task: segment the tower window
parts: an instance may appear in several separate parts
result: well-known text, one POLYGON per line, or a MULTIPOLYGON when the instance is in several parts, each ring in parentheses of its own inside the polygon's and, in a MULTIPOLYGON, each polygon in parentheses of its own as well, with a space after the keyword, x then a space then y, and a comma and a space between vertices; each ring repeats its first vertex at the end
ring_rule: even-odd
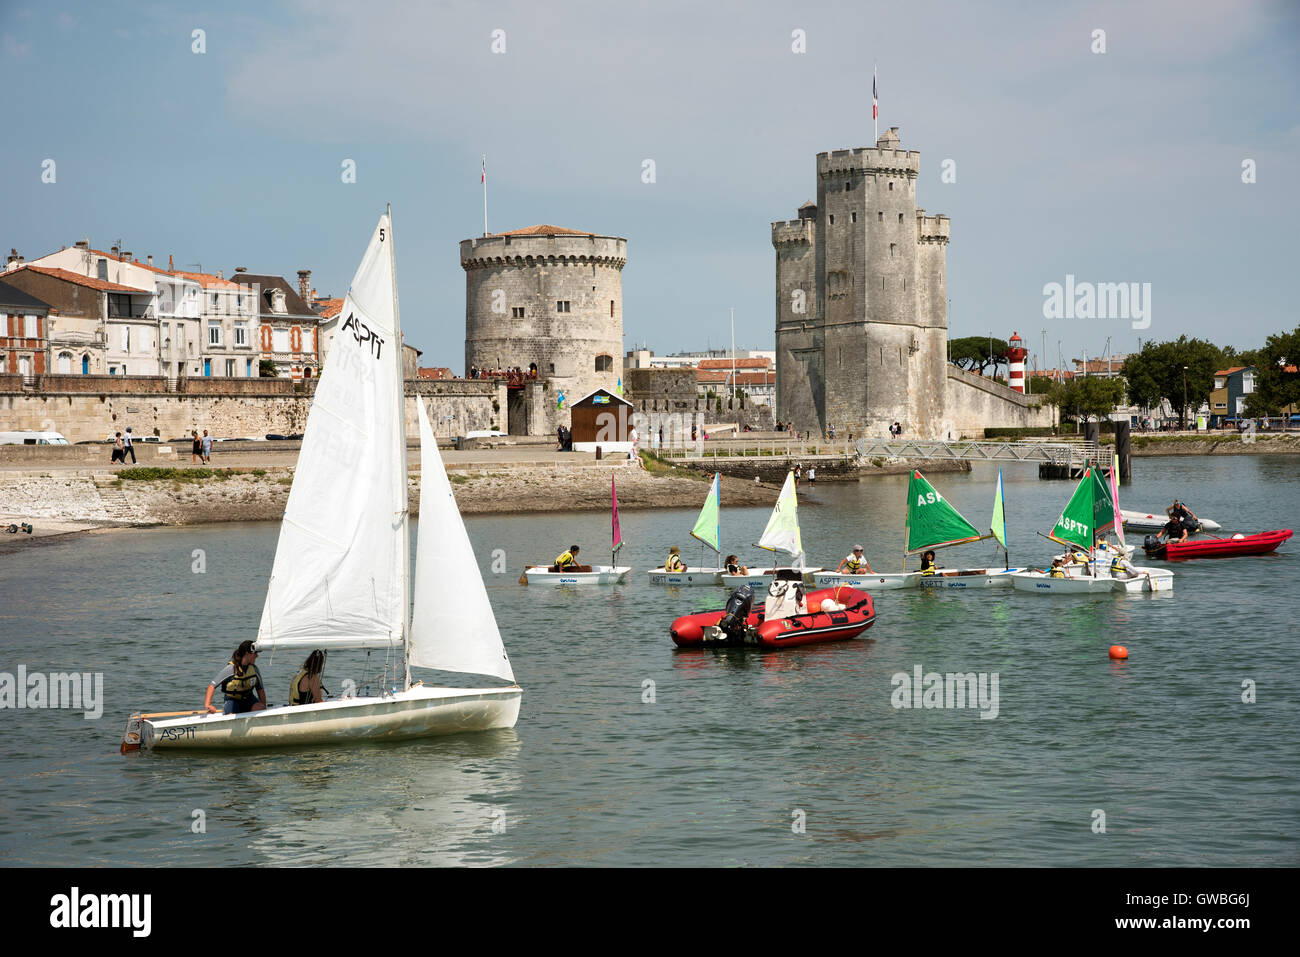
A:
POLYGON ((888 185, 889 190, 893 192, 894 185, 892 181, 890 181, 888 185))
POLYGON ((889 249, 890 247, 890 251, 891 259, 895 255, 896 245, 897 244, 891 243, 889 249))
POLYGON ((557 302, 557 313, 569 313, 571 304, 570 300, 561 300, 557 302))
POLYGON ((829 223, 830 225, 834 225, 834 216, 833 214, 829 216, 829 223))
POLYGON ((521 319, 525 317, 525 307, 512 307, 512 318, 521 319))
POLYGON ((852 212, 851 215, 851 221, 852 223, 856 223, 857 219, 856 218, 856 212, 852 212))
POLYGON ((878 222, 883 222, 883 211, 878 211, 878 222))
POLYGON ((615 315, 615 301, 610 299, 610 316, 612 319, 615 315))
POLYGON ((845 191, 851 191, 853 188, 853 183, 850 181, 846 181, 844 188, 845 191))
POLYGON ((898 217, 898 221, 901 225, 902 224, 904 220, 903 214, 899 212, 898 217))
POLYGON ((598 373, 612 371, 612 357, 608 355, 602 354, 595 357, 595 371, 598 373))

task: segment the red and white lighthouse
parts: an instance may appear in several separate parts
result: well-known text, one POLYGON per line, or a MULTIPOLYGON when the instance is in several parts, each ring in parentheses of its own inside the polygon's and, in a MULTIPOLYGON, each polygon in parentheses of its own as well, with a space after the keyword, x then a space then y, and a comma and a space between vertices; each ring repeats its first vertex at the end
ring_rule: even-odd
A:
POLYGON ((1009 384, 1010 388, 1023 394, 1025 393, 1025 362, 1028 352, 1023 347, 1021 339, 1014 330, 1009 342, 1009 347, 1005 354, 1009 363, 1009 384))

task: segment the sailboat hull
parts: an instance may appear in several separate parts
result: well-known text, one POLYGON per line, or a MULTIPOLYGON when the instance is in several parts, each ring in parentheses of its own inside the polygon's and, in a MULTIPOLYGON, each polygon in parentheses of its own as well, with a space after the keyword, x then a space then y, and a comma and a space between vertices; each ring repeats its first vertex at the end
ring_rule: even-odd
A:
POLYGON ((1111 577, 1107 569, 1099 569, 1096 576, 1072 574, 1064 578, 1052 578, 1041 571, 1022 571, 1011 575, 1015 590, 1041 594, 1133 594, 1145 592, 1172 593, 1174 585, 1172 572, 1166 570, 1138 567, 1136 576, 1132 578, 1111 577))
POLYGON ((340 744, 368 741, 390 741, 514 727, 519 714, 522 692, 519 687, 476 689, 417 687, 381 698, 348 698, 301 706, 279 707, 238 715, 189 715, 177 717, 133 716, 122 750, 134 750, 132 743, 144 750, 235 749, 340 744), (139 741, 131 742, 133 732, 139 741))
POLYGON ((1011 574, 1022 570, 1018 568, 1007 569, 1003 568, 983 568, 981 569, 941 569, 934 574, 921 576, 918 583, 922 589, 958 589, 999 587, 1010 588, 1012 584, 1011 574))
POLYGON ((904 573, 882 573, 878 574, 821 572, 812 576, 814 584, 820 588, 842 586, 846 586, 867 591, 878 591, 917 587, 922 576, 919 571, 904 573))
POLYGON ((669 572, 663 569, 653 569, 648 572, 649 584, 660 586, 717 586, 722 584, 723 569, 688 567, 682 571, 669 572))
MULTIPOLYGON (((778 569, 774 568, 762 568, 760 569, 751 569, 749 573, 744 575, 721 575, 721 584, 726 587, 732 589, 747 585, 755 589, 766 589, 778 569)), ((801 569, 802 579, 807 583, 813 583, 816 572, 821 572, 819 567, 809 569, 801 569)), ((789 570, 787 567, 780 570, 789 570)))
POLYGON ((582 585, 610 585, 624 582, 631 568, 622 566, 592 566, 591 571, 581 572, 556 572, 544 567, 528 568, 525 574, 529 585, 577 586, 582 585))

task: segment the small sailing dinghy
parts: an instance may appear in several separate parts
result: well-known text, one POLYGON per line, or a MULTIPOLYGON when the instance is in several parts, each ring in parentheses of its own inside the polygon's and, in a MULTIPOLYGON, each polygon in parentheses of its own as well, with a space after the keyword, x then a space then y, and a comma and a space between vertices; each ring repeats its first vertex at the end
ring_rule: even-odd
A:
MULTIPOLYGON (((720 559, 720 472, 715 474, 709 493, 690 535, 715 552, 715 561, 720 559)), ((650 585, 692 586, 721 584, 723 568, 687 567, 677 571, 668 571, 664 568, 651 569, 648 573, 650 585)))
POLYGON ((913 470, 909 482, 905 524, 906 538, 903 560, 903 571, 899 573, 825 572, 813 576, 816 586, 825 587, 841 584, 870 591, 919 587, 960 589, 1011 585, 1009 574, 1017 569, 991 567, 952 569, 942 569, 930 574, 906 570, 907 558, 930 550, 995 538, 1005 547, 1005 524, 1003 511, 1001 471, 996 493, 990 534, 983 535, 924 478, 918 470, 913 470))
POLYGON ((791 565, 750 569, 747 574, 730 575, 724 572, 721 577, 722 585, 734 589, 746 584, 755 589, 766 588, 769 582, 775 578, 778 571, 798 571, 797 577, 806 578, 822 569, 803 567, 804 556, 797 512, 797 496, 793 471, 789 471, 772 513, 757 546, 773 552, 782 552, 791 556, 791 565))
MULTIPOLYGON (((1134 567, 1133 574, 1112 574, 1109 564, 1097 561, 1094 547, 1098 535, 1115 529, 1117 514, 1117 485, 1106 486, 1094 466, 1088 466, 1049 537, 1054 541, 1087 554, 1090 560, 1087 564, 1070 563, 1062 568, 1063 576, 1053 577, 1048 571, 1026 570, 1011 574, 1014 589, 1040 594, 1093 594, 1150 592, 1169 593, 1173 588, 1173 573, 1163 569, 1134 567)), ((1120 544, 1124 546, 1121 529, 1120 544)))
POLYGON ((618 513, 616 486, 611 475, 612 548, 610 565, 574 566, 563 570, 555 566, 528 565, 520 580, 522 584, 532 584, 573 586, 580 585, 606 585, 624 582, 632 568, 615 564, 617 553, 623 544, 618 513))
POLYGON ((514 727, 521 697, 466 530, 455 503, 423 402, 417 400, 421 450, 420 520, 415 575, 411 579, 402 351, 390 212, 379 221, 344 302, 343 317, 313 399, 282 525, 256 643, 258 649, 385 649, 403 655, 401 686, 376 693, 230 715, 195 712, 137 713, 129 718, 122 751, 193 748, 212 749, 314 745, 397 739, 514 727), (495 677, 509 686, 433 687, 412 680, 411 667, 495 677))

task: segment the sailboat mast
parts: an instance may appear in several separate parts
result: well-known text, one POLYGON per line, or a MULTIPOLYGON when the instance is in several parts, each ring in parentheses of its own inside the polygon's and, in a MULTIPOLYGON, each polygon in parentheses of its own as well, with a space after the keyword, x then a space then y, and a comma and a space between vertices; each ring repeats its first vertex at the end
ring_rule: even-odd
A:
POLYGON ((403 691, 411 687, 410 641, 410 538, 407 475, 403 346, 396 274, 395 243, 390 203, 386 211, 389 232, 388 243, 392 289, 395 346, 394 351, 397 373, 397 425, 396 432, 398 472, 397 479, 398 503, 401 527, 400 541, 401 557, 400 601, 404 674, 403 691))

